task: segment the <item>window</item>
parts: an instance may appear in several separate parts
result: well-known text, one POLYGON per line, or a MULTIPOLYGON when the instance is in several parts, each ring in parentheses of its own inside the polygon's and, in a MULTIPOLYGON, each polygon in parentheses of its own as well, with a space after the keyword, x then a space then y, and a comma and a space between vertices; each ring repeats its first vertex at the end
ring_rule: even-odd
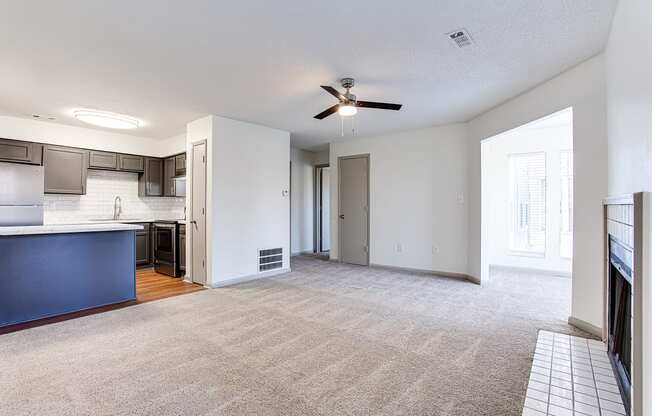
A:
POLYGON ((573 154, 572 150, 560 151, 560 178, 561 182, 560 211, 560 257, 569 259, 572 258, 573 226, 573 154))
POLYGON ((510 154, 511 202, 512 210, 511 214, 510 251, 518 253, 541 256, 545 255, 546 239, 546 157, 544 152, 516 154, 510 154))

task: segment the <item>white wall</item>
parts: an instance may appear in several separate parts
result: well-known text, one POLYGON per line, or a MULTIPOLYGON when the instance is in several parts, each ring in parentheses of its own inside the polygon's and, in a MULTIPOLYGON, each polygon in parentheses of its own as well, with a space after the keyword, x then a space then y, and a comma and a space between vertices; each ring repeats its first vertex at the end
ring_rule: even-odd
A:
POLYGON ((560 155, 562 151, 572 150, 572 110, 568 110, 493 137, 482 142, 482 179, 483 253, 489 266, 494 265, 550 271, 570 276, 572 264, 570 258, 561 258, 560 235, 561 223, 560 200, 561 194, 560 155), (543 256, 517 254, 510 250, 510 231, 512 227, 513 210, 511 198, 513 192, 510 169, 510 154, 544 152, 546 156, 546 246, 543 256))
POLYGON ((298 254, 304 252, 313 252, 314 238, 314 175, 315 153, 292 147, 291 152, 292 169, 291 188, 291 244, 292 254, 298 254))
POLYGON ((330 148, 331 184, 331 258, 338 259, 338 157, 361 154, 370 154, 370 263, 375 264, 416 269, 460 273, 466 272, 467 218, 465 203, 467 162, 466 126, 458 124, 404 132, 397 134, 332 143, 330 148), (401 252, 397 252, 397 243, 402 246, 401 252))
POLYGON ((158 147, 158 153, 160 157, 170 156, 176 154, 186 152, 186 131, 184 133, 162 140, 158 147))
POLYGON ((315 165, 320 165, 329 164, 330 160, 330 151, 331 150, 328 149, 315 153, 314 160, 315 165))
POLYGON ((282 247, 284 253, 283 270, 289 270, 290 229, 289 224, 290 202, 289 194, 290 138, 287 132, 215 116, 210 116, 188 124, 188 149, 194 141, 207 140, 207 272, 207 284, 216 286, 235 281, 258 276, 257 259, 259 249, 282 247))
POLYGON ((32 141, 50 144, 116 152, 158 157, 168 156, 175 153, 183 152, 185 145, 185 135, 176 136, 165 140, 161 140, 94 129, 66 125, 43 121, 7 116, 0 116, 0 137, 18 140, 32 141))
POLYGON ((472 120, 469 124, 468 162, 469 166, 468 199, 469 212, 468 263, 467 270, 472 276, 479 277, 486 271, 481 258, 481 144, 482 140, 569 107, 573 107, 574 165, 574 219, 572 316, 600 328, 602 324, 603 222, 602 200, 607 194, 606 86, 605 81, 604 55, 599 55, 472 120))
POLYGON ((644 206, 644 215, 643 300, 643 352, 643 377, 642 396, 649 398, 643 401, 643 416, 652 416, 652 312, 652 199, 650 195, 652 188, 652 26, 649 21, 652 17, 652 3, 648 0, 624 0, 619 2, 606 52, 607 77, 609 165, 609 194, 613 196, 628 193, 645 191, 644 206))

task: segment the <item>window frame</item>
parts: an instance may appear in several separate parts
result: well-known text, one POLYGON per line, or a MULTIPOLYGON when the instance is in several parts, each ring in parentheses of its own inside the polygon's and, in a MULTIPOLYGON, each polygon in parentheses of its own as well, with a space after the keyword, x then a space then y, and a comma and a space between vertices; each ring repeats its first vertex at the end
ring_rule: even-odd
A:
POLYGON ((547 228, 549 224, 548 211, 549 196, 548 193, 548 156, 546 151, 534 151, 532 152, 527 152, 509 153, 507 156, 509 168, 509 203, 510 209, 508 212, 509 218, 508 223, 510 225, 507 248, 508 255, 514 256, 536 258, 545 258, 547 254, 548 244, 547 228), (544 239, 543 243, 543 247, 541 251, 522 250, 515 248, 513 243, 515 231, 515 226, 519 221, 517 214, 518 209, 517 204, 517 180, 514 173, 514 159, 521 157, 531 156, 536 155, 543 156, 543 177, 541 178, 543 182, 543 195, 544 199, 543 204, 544 229, 543 234, 544 239))

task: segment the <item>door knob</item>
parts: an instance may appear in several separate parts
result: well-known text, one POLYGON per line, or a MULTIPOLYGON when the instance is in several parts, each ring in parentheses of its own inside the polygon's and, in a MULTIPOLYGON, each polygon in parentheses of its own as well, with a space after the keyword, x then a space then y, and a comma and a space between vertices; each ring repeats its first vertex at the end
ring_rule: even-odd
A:
POLYGON ((342 214, 340 214, 339 217, 340 219, 344 219, 344 215, 342 214))

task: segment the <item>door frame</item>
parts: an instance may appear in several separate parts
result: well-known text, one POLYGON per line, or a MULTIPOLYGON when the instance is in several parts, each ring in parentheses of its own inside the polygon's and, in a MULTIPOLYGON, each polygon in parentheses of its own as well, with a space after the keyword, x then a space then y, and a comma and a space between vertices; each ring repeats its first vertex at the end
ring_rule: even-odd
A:
POLYGON ((341 160, 362 158, 367 160, 367 175, 367 237, 366 266, 370 266, 370 239, 371 235, 370 228, 370 207, 371 203, 370 196, 370 153, 363 153, 365 154, 360 154, 344 156, 339 156, 338 159, 337 175, 338 187, 338 207, 337 211, 338 219, 338 262, 343 264, 342 255, 342 223, 340 220, 342 195, 340 191, 341 189, 341 177, 340 173, 341 169, 341 160))
MULTIPOLYGON (((194 219, 193 212, 193 195, 192 191, 194 184, 194 176, 193 171, 195 162, 194 157, 194 148, 198 145, 205 145, 205 151, 206 163, 204 167, 205 178, 204 201, 204 205, 206 206, 208 185, 208 146, 207 139, 203 139, 201 140, 190 142, 190 158, 192 162, 190 173, 191 180, 190 185, 190 192, 186 192, 186 196, 190 209, 190 214, 194 219)), ((188 257, 190 260, 190 274, 191 282, 208 286, 208 270, 207 229, 204 230, 205 270, 205 282, 201 283, 195 282, 193 275, 193 267, 195 249, 194 244, 194 230, 191 223, 190 226, 190 249, 190 256, 187 256, 186 263, 188 263, 188 257)), ((207 225, 208 210, 207 207, 204 215, 205 219, 205 229, 207 225)), ((185 160, 189 160, 187 156, 185 160)), ((188 268, 188 264, 186 264, 186 268, 188 268)))
MULTIPOLYGON (((321 185, 320 169, 330 167, 330 163, 320 164, 314 166, 313 171, 313 191, 313 232, 313 253, 320 253, 322 233, 320 226, 323 228, 320 209, 321 205, 321 199, 323 191, 321 185)), ((328 224, 330 227, 330 220, 328 224)))

